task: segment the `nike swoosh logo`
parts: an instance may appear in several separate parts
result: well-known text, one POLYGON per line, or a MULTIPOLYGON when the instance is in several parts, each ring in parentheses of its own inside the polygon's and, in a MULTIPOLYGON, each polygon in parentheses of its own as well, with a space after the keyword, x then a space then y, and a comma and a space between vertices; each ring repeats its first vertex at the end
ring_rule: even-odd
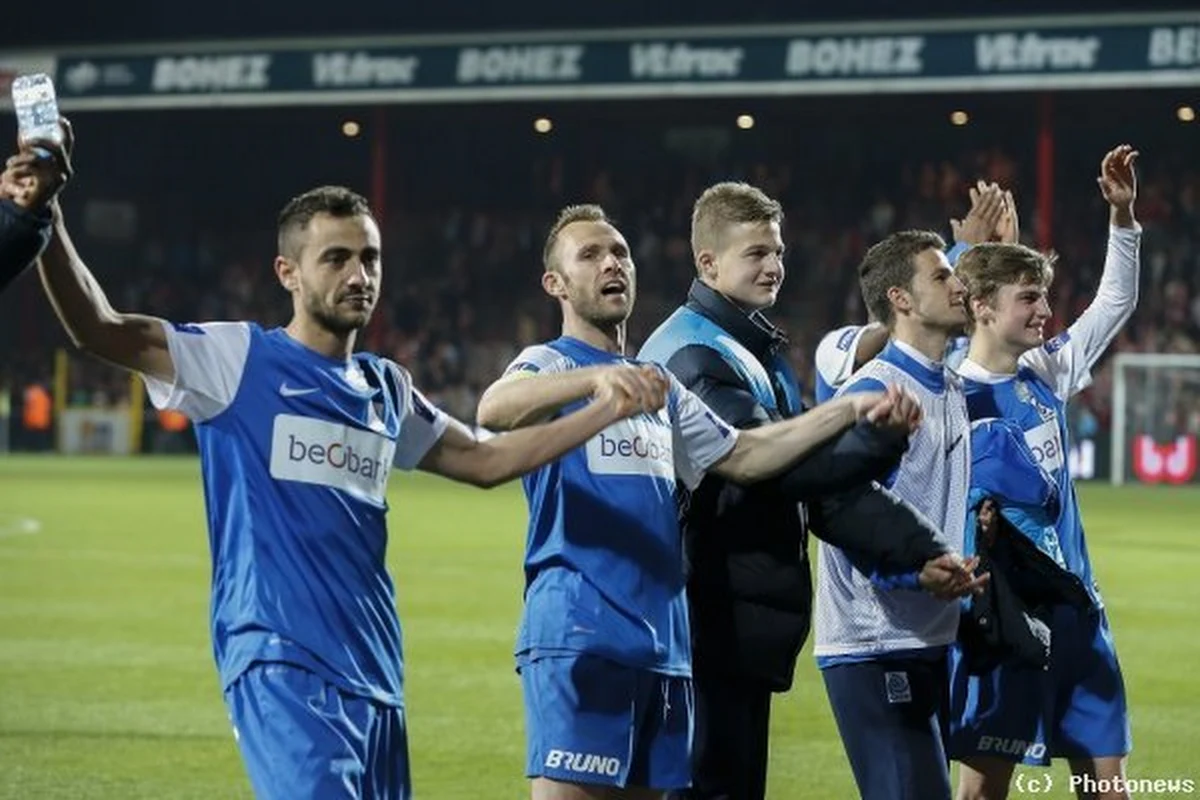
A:
POLYGON ((279 393, 284 397, 292 397, 310 394, 320 391, 316 388, 293 388, 288 386, 285 381, 279 388, 279 393))
POLYGON ((960 433, 953 441, 946 450, 947 455, 948 454, 952 453, 963 439, 963 434, 960 433))

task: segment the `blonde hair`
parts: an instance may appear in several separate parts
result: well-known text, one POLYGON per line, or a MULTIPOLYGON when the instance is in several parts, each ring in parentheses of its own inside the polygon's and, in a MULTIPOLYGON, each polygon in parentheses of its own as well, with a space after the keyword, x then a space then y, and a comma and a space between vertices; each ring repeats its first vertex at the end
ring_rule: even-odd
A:
POLYGON ((612 223, 601 206, 594 204, 578 204, 567 206, 561 210, 549 231, 545 243, 543 253, 543 263, 545 271, 554 271, 558 267, 554 262, 554 249, 561 231, 567 226, 576 222, 593 222, 612 223))
POLYGON ((771 198, 758 188, 743 182, 721 182, 707 188, 695 202, 691 222, 691 244, 694 256, 702 250, 716 251, 720 249, 726 230, 733 225, 744 223, 781 223, 784 215, 780 203, 771 198))

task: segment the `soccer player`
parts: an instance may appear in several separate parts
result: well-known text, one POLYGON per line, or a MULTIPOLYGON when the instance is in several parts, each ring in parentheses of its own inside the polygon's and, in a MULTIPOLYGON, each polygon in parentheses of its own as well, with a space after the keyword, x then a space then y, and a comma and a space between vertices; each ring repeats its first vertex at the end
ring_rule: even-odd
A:
MULTIPOLYGON (((851 374, 881 351, 889 339, 889 330, 880 322, 876 321, 863 325, 850 325, 835 329, 824 336, 818 345, 815 360, 816 369, 815 398, 820 403, 833 396, 851 374)), ((971 205, 963 220, 951 219, 950 224, 955 244, 947 252, 947 258, 952 266, 971 245, 997 237, 1002 242, 1019 242, 1019 221, 1012 192, 1000 190, 999 185, 980 182, 969 190, 971 205)), ((966 336, 954 335, 948 345, 945 363, 953 369, 965 358, 968 342, 966 336)))
MULTIPOLYGON (((948 684, 946 649, 956 636, 960 605, 918 591, 916 574, 876 571, 849 552, 820 541, 814 652, 860 793, 867 800, 936 800, 950 796, 948 763, 944 746, 948 684)), ((886 347, 848 380, 839 398, 897 383, 917 395, 924 417, 897 469, 884 483, 943 532, 953 551, 963 551, 970 463, 970 442, 965 399, 958 378, 942 362, 948 340, 966 323, 965 288, 952 272, 941 236, 928 231, 905 231, 891 235, 868 250, 860 267, 860 283, 867 308, 891 333, 886 347)), ((981 587, 987 575, 976 578, 972 590, 981 587)), ((977 559, 966 561, 972 570, 977 559)))
MULTIPOLYGON (((696 715, 692 789, 679 794, 692 800, 762 800, 766 795, 771 694, 791 687, 797 658, 810 628, 812 586, 806 546, 808 528, 825 540, 856 551, 866 560, 902 571, 936 567, 947 548, 934 528, 870 482, 890 475, 907 447, 909 432, 860 423, 824 445, 776 479, 745 487, 710 473, 681 502, 693 651, 696 715)), ((798 383, 787 360, 787 339, 763 314, 775 303, 785 278, 782 206, 752 185, 726 182, 706 188, 693 207, 691 238, 697 274, 684 304, 647 339, 638 358, 664 364, 681 383, 735 428, 748 429, 804 413, 798 383)))
MULTIPOLYGON (((41 278, 63 325, 80 348, 143 376, 155 406, 183 411, 196 423, 213 561, 211 620, 213 645, 225 699, 251 783, 259 798, 410 798, 400 636, 392 579, 386 570, 386 483, 392 466, 420 469, 481 486, 495 485, 552 460, 629 413, 654 413, 665 400, 666 382, 651 370, 618 369, 596 372, 588 393, 596 398, 581 410, 547 425, 484 439, 427 403, 401 366, 373 355, 352 352, 358 331, 368 322, 379 295, 382 272, 380 232, 365 200, 347 189, 322 186, 288 202, 279 218, 276 276, 292 297, 293 316, 287 327, 267 330, 248 322, 181 324, 116 311, 74 248, 58 211, 53 240, 40 261, 41 278)), ((40 182, 39 202, 50 196, 56 179, 27 152, 10 161, 3 182, 40 182)))
MULTIPOLYGON (((1092 606, 1082 610, 1066 605, 1055 606, 1049 618, 1051 656, 1048 670, 1002 664, 981 675, 970 675, 959 653, 953 653, 951 755, 962 763, 958 793, 960 800, 995 800, 1006 796, 1015 763, 1048 764, 1051 757, 1068 758, 1072 773, 1119 787, 1131 741, 1123 681, 1101 595, 1095 583, 1067 456, 1066 403, 1090 383, 1092 367, 1134 311, 1138 295, 1140 229, 1134 217, 1136 151, 1124 144, 1103 156, 1098 183, 1111 210, 1106 261, 1093 302, 1067 330, 1046 342, 1043 329, 1051 316, 1047 295, 1052 276, 1051 260, 1034 250, 1013 244, 986 244, 970 249, 960 261, 956 273, 968 287, 972 329, 969 353, 961 368, 976 447, 975 484, 991 473, 1011 474, 1016 466, 1004 460, 1003 427, 986 424, 994 420, 1017 427, 1035 461, 1055 485, 1054 504, 1031 508, 1013 497, 992 493, 1002 516, 1084 584, 1092 606)), ((1124 788, 1099 795, 1080 790, 1079 797, 1127 798, 1124 788)))
MULTIPOLYGON (((50 240, 52 223, 51 215, 44 201, 35 203, 35 183, 27 181, 21 182, 14 181, 0 187, 0 293, 35 262, 50 240)), ((70 155, 73 140, 70 124, 63 118, 64 144, 48 150, 59 175, 54 182, 56 192, 69 178, 72 171, 70 155)))
MULTIPOLYGON (((692 724, 691 659, 681 543, 675 498, 676 478, 693 489, 707 471, 744 483, 772 477, 825 441, 861 419, 907 429, 912 416, 908 398, 892 389, 832 402, 794 419, 739 432, 717 416, 673 378, 666 408, 615 424, 570 454, 524 478, 531 515, 525 564, 527 593, 516 653, 526 703, 527 767, 535 800, 574 800, 597 797, 654 798, 689 785, 692 724)), ((565 208, 552 228, 545 244, 542 287, 563 309, 562 337, 524 349, 480 401, 479 422, 486 427, 508 429, 571 410, 589 394, 596 367, 624 363, 625 325, 636 295, 635 271, 627 242, 597 205, 565 208)), ((968 582, 956 570, 949 582, 968 582)))

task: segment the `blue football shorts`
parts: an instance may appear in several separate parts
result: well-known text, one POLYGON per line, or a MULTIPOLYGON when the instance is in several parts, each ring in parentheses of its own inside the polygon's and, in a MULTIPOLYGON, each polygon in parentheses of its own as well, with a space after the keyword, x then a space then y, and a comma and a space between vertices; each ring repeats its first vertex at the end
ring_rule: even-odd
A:
POLYGON ((690 786, 690 761, 694 713, 692 679, 628 667, 595 655, 540 656, 519 666, 524 697, 527 735, 527 775, 571 783, 621 787, 634 786, 666 790, 690 786))
POLYGON ((969 676, 955 647, 951 653, 951 725, 949 751, 955 761, 977 756, 991 756, 1032 765, 1048 765, 1052 758, 1092 758, 1127 755, 1133 749, 1124 683, 1106 615, 1102 610, 1079 610, 1065 605, 1056 608, 1051 621, 1051 657, 1047 670, 1002 665, 983 675, 969 676))
POLYGON ((406 726, 403 708, 387 705, 340 689, 302 667, 284 663, 257 663, 236 679, 224 694, 241 754, 258 800, 295 800, 302 797, 341 800, 410 800, 411 793, 406 726))

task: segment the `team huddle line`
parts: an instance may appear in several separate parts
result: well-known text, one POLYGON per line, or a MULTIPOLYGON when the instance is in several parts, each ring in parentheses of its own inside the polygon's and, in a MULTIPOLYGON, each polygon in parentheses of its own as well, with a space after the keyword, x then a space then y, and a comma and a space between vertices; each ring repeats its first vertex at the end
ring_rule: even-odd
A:
POLYGON ((683 302, 632 355, 625 332, 637 296, 637 272, 627 240, 601 207, 584 203, 563 208, 546 238, 540 286, 562 311, 562 336, 522 350, 480 399, 476 426, 456 421, 425 399, 401 364, 354 348, 382 294, 381 231, 365 199, 344 187, 318 187, 290 200, 280 213, 274 274, 292 299, 292 321, 272 330, 247 321, 191 323, 117 311, 74 247, 57 198, 73 174, 74 131, 64 122, 63 142, 23 142, 0 176, 0 288, 34 262, 60 322, 79 349, 142 376, 155 407, 179 411, 195 423, 212 557, 211 635, 223 694, 250 782, 258 798, 411 798, 401 630, 386 561, 389 470, 418 469, 486 488, 520 477, 528 503, 524 605, 514 654, 525 704, 526 770, 535 800, 590 798, 765 798, 772 695, 788 690, 811 627, 816 659, 858 791, 868 799, 951 798, 950 760, 961 764, 957 799, 1007 797, 1015 766, 1067 759, 1079 797, 1128 798, 1125 762, 1132 745, 1124 687, 1067 460, 1066 403, 1090 383, 1091 370, 1136 307, 1141 229, 1134 216, 1136 151, 1124 144, 1104 154, 1096 183, 1110 211, 1107 255, 1093 302, 1063 331, 1048 337, 1054 259, 1022 244, 1013 194, 982 181, 969 190, 965 217, 950 222, 953 243, 930 231, 900 231, 870 247, 858 271, 869 320, 828 333, 816 351, 818 405, 805 405, 783 333, 767 319, 786 278, 782 205, 748 183, 717 182, 696 199, 690 229, 696 276, 683 302), (815 575, 808 560, 808 534, 818 538, 815 575))

